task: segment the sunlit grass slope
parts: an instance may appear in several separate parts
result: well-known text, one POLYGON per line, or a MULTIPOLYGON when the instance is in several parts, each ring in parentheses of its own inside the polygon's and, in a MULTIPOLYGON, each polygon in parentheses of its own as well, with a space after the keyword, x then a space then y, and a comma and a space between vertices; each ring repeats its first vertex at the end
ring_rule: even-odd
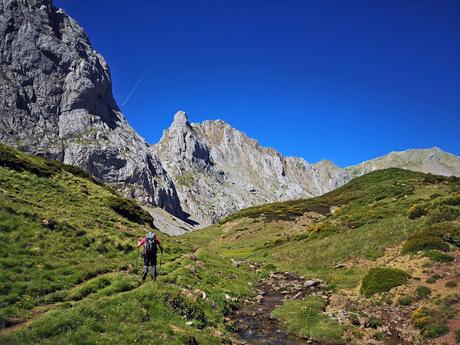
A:
POLYGON ((223 316, 231 311, 244 297, 252 293, 249 283, 257 278, 253 273, 233 267, 228 259, 221 258, 204 249, 190 255, 196 250, 186 241, 159 234, 165 248, 161 275, 156 283, 149 281, 141 285, 139 275, 134 273, 137 253, 137 239, 144 235, 150 216, 133 201, 124 199, 77 168, 24 154, 0 144, 0 344, 125 344, 129 343, 152 344, 184 344, 192 334, 201 344, 217 344, 221 341, 218 334, 227 332, 222 322, 223 316))

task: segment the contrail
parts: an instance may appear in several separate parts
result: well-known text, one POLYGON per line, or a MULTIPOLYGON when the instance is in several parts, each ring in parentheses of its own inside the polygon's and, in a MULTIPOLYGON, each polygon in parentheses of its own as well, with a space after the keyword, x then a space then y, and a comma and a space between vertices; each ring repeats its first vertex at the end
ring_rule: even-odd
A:
POLYGON ((122 106, 124 106, 132 95, 138 86, 147 75, 149 72, 152 66, 151 64, 136 83, 124 101, 123 100, 122 106))

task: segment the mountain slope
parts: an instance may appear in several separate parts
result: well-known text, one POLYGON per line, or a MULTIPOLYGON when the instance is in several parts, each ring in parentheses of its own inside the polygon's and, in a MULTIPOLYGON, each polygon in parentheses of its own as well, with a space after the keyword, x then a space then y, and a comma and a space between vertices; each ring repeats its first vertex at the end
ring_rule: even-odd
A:
POLYGON ((147 231, 144 221, 151 222, 150 217, 134 201, 121 198, 106 186, 95 182, 89 175, 79 169, 24 154, 0 144, 0 344, 96 344, 100 343, 123 344, 128 343, 182 345, 192 336, 201 344, 221 344, 229 334, 222 322, 223 318, 237 303, 226 299, 226 293, 239 300, 253 293, 250 286, 258 277, 248 270, 235 268, 228 259, 223 259, 203 249, 197 252, 189 244, 158 232, 165 250, 160 275, 156 283, 149 281, 141 285, 139 271, 136 272, 137 242, 147 231))
POLYGON ((152 154, 147 144, 129 125, 113 99, 110 73, 107 63, 92 47, 84 30, 62 10, 55 8, 50 0, 14 0, 0 2, 0 34, 2 38, 0 45, 0 142, 7 143, 28 152, 44 156, 81 167, 99 179, 115 186, 127 196, 138 199, 147 204, 158 206, 177 216, 183 216, 174 185, 156 156, 152 154))
POLYGON ((360 176, 372 171, 393 167, 405 169, 438 175, 449 176, 460 176, 460 157, 447 153, 436 147, 429 149, 415 149, 398 152, 392 152, 384 156, 368 161, 359 164, 345 169, 354 175, 352 176, 360 176))
MULTIPOLYGON (((324 305, 325 315, 339 321, 345 331, 342 340, 348 344, 367 344, 379 340, 379 344, 439 344, 454 338, 460 319, 459 291, 460 239, 460 178, 435 176, 393 168, 373 172, 357 178, 332 192, 310 199, 275 203, 244 209, 226 218, 219 224, 183 236, 190 242, 230 258, 262 262, 280 272, 296 272, 310 279, 324 279, 328 287, 324 292, 317 294, 324 305)), ((306 322, 312 318, 307 311, 315 300, 307 298, 303 301, 289 301, 274 313, 291 331, 322 343, 336 343, 318 324, 306 322)))

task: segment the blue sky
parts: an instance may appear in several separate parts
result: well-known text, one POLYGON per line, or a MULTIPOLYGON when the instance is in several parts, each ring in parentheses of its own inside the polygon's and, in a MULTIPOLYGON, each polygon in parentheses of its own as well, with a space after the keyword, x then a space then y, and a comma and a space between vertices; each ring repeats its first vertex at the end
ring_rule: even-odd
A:
POLYGON ((329 158, 343 167, 396 150, 437 146, 460 156, 460 0, 349 0, 308 0, 162 0, 56 0, 55 5, 63 8, 85 28, 93 45, 107 60, 111 68, 115 98, 132 126, 152 144, 157 141, 177 110, 185 110, 192 122, 221 118, 256 139, 263 145, 275 148, 286 155, 300 156, 311 162, 329 158), (121 105, 147 70, 145 77, 126 103, 121 105))

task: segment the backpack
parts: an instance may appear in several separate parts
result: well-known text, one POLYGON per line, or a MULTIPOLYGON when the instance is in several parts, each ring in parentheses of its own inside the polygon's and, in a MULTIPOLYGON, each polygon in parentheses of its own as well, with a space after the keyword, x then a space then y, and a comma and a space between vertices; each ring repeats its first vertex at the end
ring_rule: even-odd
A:
POLYGON ((155 239, 156 237, 154 233, 150 232, 146 235, 146 240, 144 250, 145 254, 156 254, 157 246, 156 242, 155 244, 155 239))

